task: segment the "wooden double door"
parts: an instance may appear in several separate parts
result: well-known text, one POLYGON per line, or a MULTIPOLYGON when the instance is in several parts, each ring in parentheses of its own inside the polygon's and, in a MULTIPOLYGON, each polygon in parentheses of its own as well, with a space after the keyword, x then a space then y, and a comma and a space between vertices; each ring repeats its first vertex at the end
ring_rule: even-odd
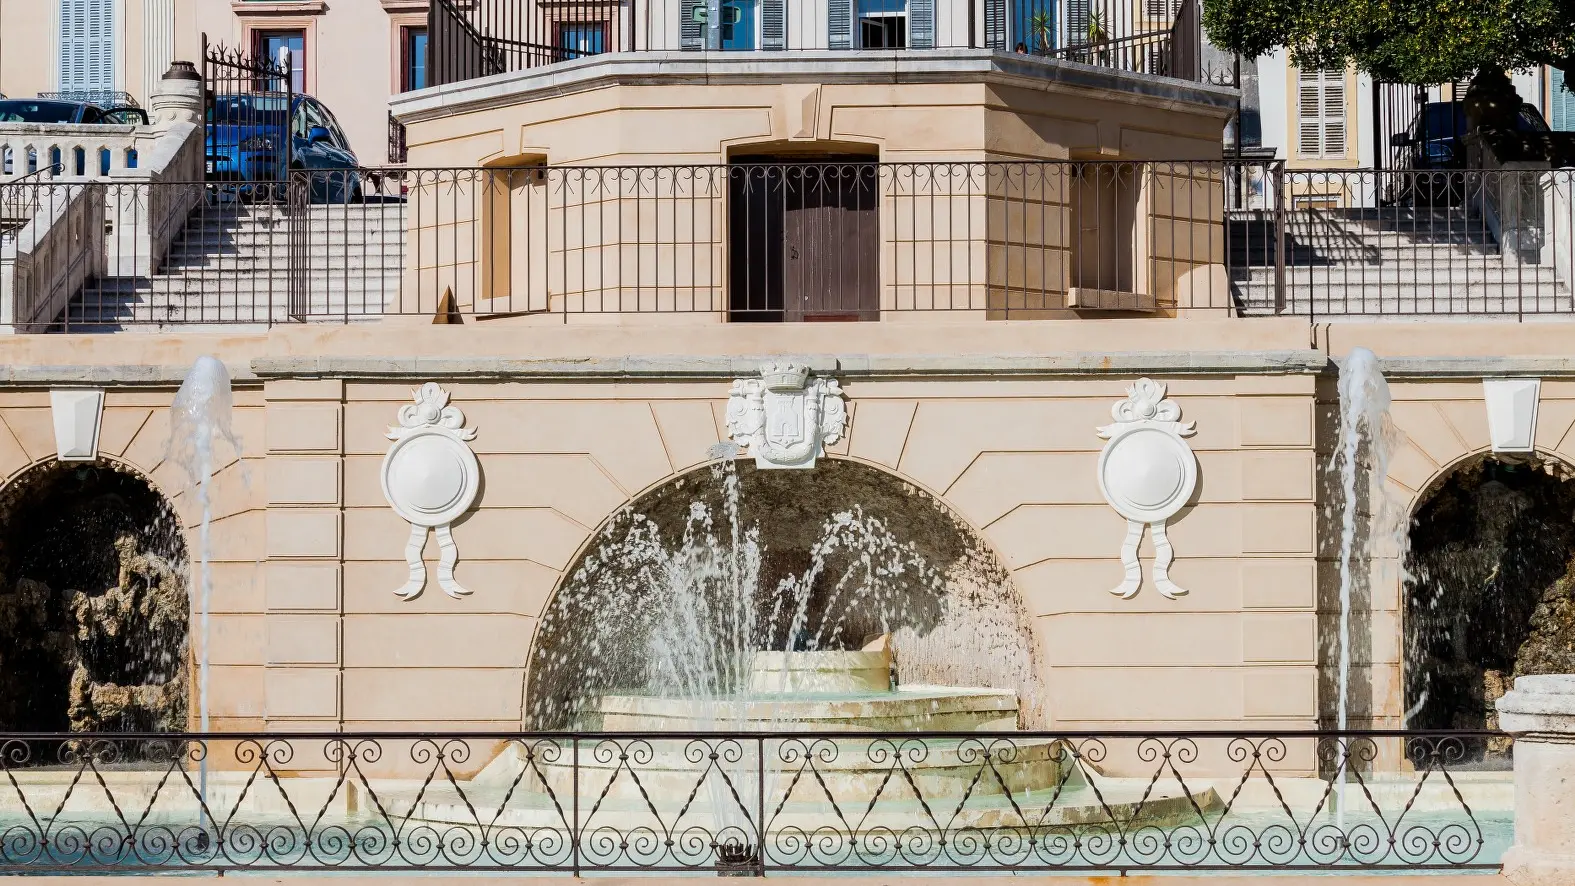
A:
POLYGON ((746 322, 854 321, 879 319, 880 179, 878 163, 865 156, 784 159, 765 156, 736 157, 728 170, 729 185, 728 252, 730 320, 746 322))

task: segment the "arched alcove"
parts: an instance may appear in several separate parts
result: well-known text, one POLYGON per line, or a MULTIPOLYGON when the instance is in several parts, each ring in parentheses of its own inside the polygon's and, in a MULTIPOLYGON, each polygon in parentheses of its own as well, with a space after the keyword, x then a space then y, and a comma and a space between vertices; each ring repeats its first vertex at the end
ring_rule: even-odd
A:
POLYGON ((1022 720, 1031 726, 1044 721, 1031 625, 1005 568, 983 539, 936 498, 887 471, 854 460, 822 459, 813 470, 758 470, 749 462, 701 468, 654 489, 611 518, 593 536, 549 603, 534 640, 525 700, 527 728, 571 728, 586 703, 612 692, 665 695, 736 691, 747 669, 734 654, 744 649, 812 651, 858 649, 874 635, 890 634, 898 684, 985 687, 1016 692, 1022 720))
POLYGON ((1562 462, 1540 455, 1477 454, 1457 464, 1423 492, 1413 516, 1404 589, 1406 725, 1415 729, 1480 728, 1496 724, 1493 705, 1517 675, 1575 671, 1575 471, 1562 462))
POLYGON ((187 651, 189 616, 184 544, 178 521, 168 502, 143 476, 117 465, 48 461, 32 466, 0 490, 0 731, 183 731, 188 704, 187 651))

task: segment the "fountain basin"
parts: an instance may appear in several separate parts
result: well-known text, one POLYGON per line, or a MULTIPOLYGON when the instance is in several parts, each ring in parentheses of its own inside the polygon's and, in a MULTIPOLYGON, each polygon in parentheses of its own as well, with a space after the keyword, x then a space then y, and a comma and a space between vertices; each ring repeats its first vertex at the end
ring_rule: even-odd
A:
POLYGON ((749 690, 754 693, 841 693, 886 692, 891 689, 892 655, 889 647, 871 651, 824 651, 802 652, 762 651, 755 653, 751 662, 749 690))
POLYGON ((643 695, 605 695, 578 716, 580 727, 588 731, 619 731, 640 732, 733 730, 890 732, 912 730, 1001 732, 1018 728, 1018 701, 1014 692, 980 688, 912 686, 895 691, 848 693, 751 694, 727 699, 685 699, 643 695))

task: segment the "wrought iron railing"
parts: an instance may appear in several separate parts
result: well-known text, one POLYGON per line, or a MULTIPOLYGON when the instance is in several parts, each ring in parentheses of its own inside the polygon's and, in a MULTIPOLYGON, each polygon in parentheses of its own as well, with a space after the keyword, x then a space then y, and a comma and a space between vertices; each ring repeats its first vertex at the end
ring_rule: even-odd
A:
POLYGON ((517 872, 953 870, 1022 871, 1492 869, 1509 840, 1508 774, 1477 771, 1509 750, 1496 733, 857 733, 750 732, 746 733, 426 734, 0 735, 0 872, 440 870, 517 872))
POLYGON ((797 0, 717 3, 714 13, 706 0, 566 0, 543 10, 519 0, 436 0, 429 6, 429 70, 436 86, 608 53, 680 50, 747 51, 863 51, 898 52, 933 49, 990 49, 1056 57, 1106 67, 1198 81, 1202 70, 1192 62, 1202 44, 1197 0, 1138 9, 1137 4, 1102 0, 1076 5, 1047 0, 797 0), (1173 60, 1172 44, 1192 53, 1173 60))
POLYGON ((108 331, 130 325, 235 324, 368 320, 390 315, 481 317, 544 315, 567 321, 612 315, 690 314, 699 322, 891 319, 936 311, 987 319, 1040 319, 1085 316, 1298 316, 1313 320, 1371 316, 1521 317, 1575 313, 1575 172, 1510 170, 1397 171, 1291 170, 1278 163, 1186 161, 883 163, 851 157, 841 162, 741 162, 724 165, 296 171, 282 182, 104 182, 98 189, 69 191, 43 177, 0 185, 0 206, 13 230, 72 201, 97 200, 113 223, 84 241, 94 271, 25 325, 30 330, 108 331), (144 210, 177 205, 184 215, 144 210))

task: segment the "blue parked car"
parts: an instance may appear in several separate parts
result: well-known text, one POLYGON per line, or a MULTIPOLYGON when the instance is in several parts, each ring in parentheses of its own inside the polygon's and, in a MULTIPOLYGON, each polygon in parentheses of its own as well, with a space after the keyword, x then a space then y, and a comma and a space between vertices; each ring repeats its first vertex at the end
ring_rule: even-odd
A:
POLYGON ((288 171, 310 172, 312 202, 359 202, 363 194, 357 159, 340 124, 326 106, 311 96, 274 92, 216 95, 209 103, 207 114, 206 172, 208 181, 234 182, 238 194, 259 199, 281 194, 288 171))

